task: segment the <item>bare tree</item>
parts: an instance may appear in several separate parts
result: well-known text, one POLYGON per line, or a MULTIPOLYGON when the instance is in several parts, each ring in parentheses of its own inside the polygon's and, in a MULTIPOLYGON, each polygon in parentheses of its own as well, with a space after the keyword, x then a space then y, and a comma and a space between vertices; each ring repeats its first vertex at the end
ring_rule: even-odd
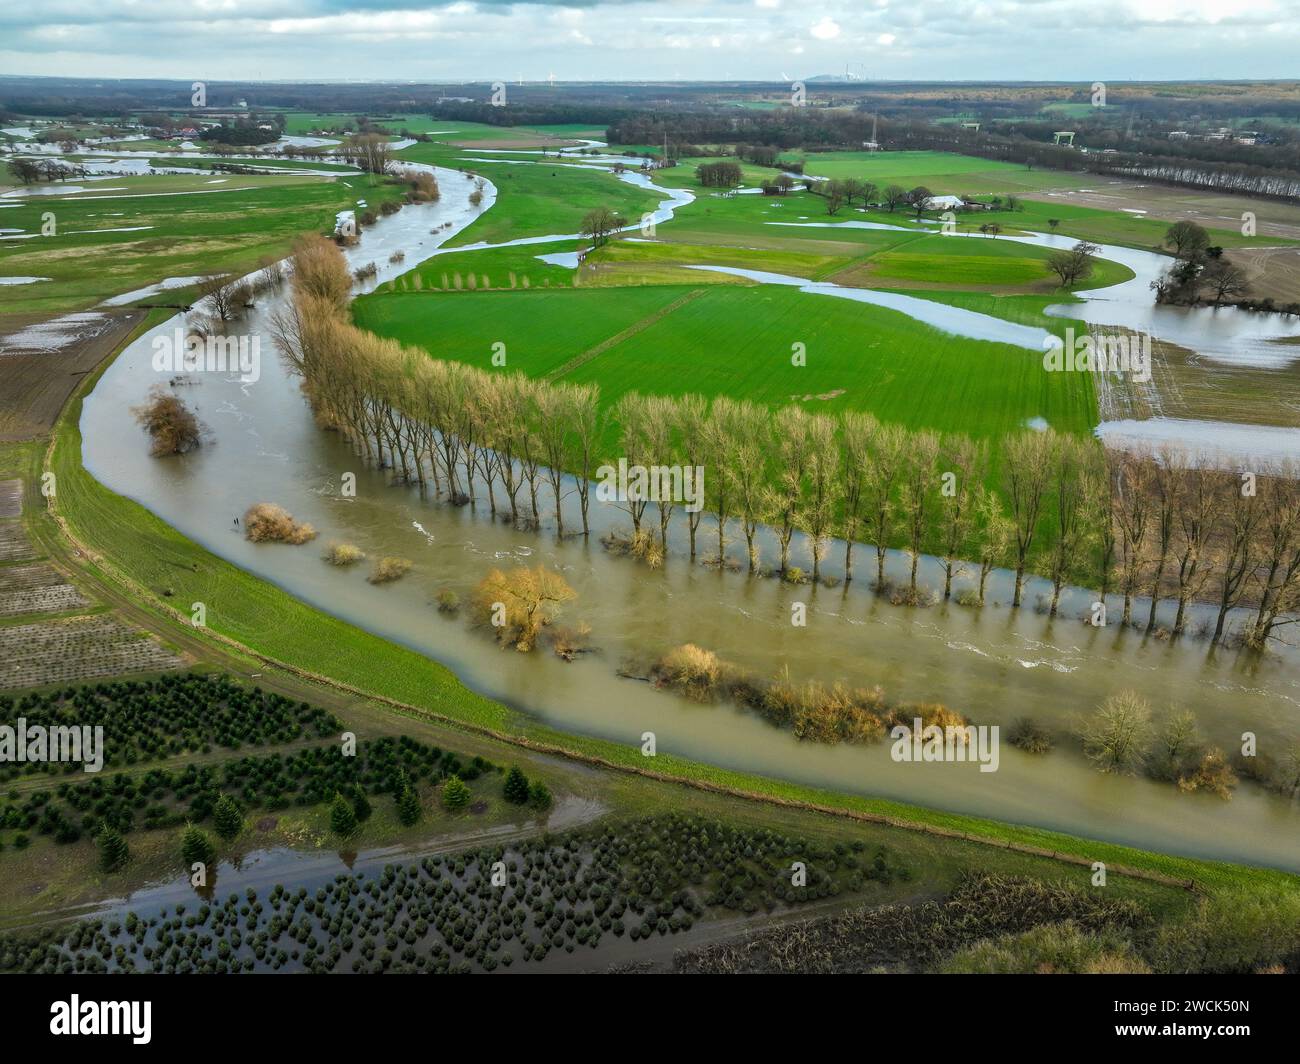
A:
POLYGON ((1104 494, 1105 482, 1098 476, 1095 462, 1096 454, 1090 441, 1064 436, 1059 438, 1052 456, 1054 491, 1056 506, 1056 535, 1050 551, 1050 573, 1053 591, 1049 615, 1056 616, 1062 587, 1069 574, 1071 563, 1086 550, 1087 545, 1097 534, 1101 499, 1104 494))
POLYGON ((596 461, 595 452, 601 429, 599 384, 571 384, 572 415, 575 444, 576 474, 584 536, 589 534, 589 521, 588 514, 590 477, 596 461))
POLYGON ((1010 549, 1014 528, 1003 507, 1000 497, 981 482, 975 486, 975 508, 978 512, 981 530, 978 549, 980 566, 978 588, 978 602, 982 607, 985 603, 987 581, 993 568, 1005 561, 1010 549))
POLYGON ((198 302, 217 318, 222 321, 228 321, 236 317, 241 313, 248 294, 245 286, 236 278, 213 274, 201 278, 196 287, 199 293, 198 302))
POLYGON ((1056 434, 1049 430, 1044 432, 1028 432, 1007 438, 1004 449, 1003 476, 1013 528, 1013 541, 1015 553, 1015 576, 1013 606, 1021 606, 1024 575, 1038 530, 1044 496, 1049 485, 1057 442, 1056 434))
POLYGON ((563 384, 540 387, 536 395, 537 436, 546 465, 546 474, 552 491, 557 537, 563 537, 563 472, 568 463, 573 419, 572 394, 568 386, 563 384))
POLYGON ((1132 773, 1142 765, 1151 734, 1150 706, 1134 692, 1124 691, 1108 697, 1093 716, 1083 721, 1079 729, 1085 753, 1103 772, 1132 773))
POLYGON ((1146 630, 1149 634, 1155 630, 1159 603, 1161 599, 1164 576, 1172 548, 1179 502, 1180 472, 1186 459, 1181 452, 1166 447, 1156 455, 1149 469, 1151 474, 1149 482, 1153 500, 1153 513, 1154 555, 1150 586, 1151 601, 1146 630))
POLYGON ((901 488, 903 517, 910 558, 909 594, 915 599, 917 592, 917 576, 920 555, 932 512, 930 505, 935 494, 935 467, 940 449, 939 437, 933 432, 922 430, 911 435, 906 447, 901 488))
POLYGON ((776 465, 774 482, 768 488, 767 506, 775 519, 780 553, 780 573, 784 576, 789 568, 789 551, 797 514, 801 502, 809 458, 809 416, 803 408, 791 405, 782 407, 777 411, 774 428, 776 451, 776 465))
POLYGON ((812 415, 807 424, 807 471, 805 496, 798 513, 799 526, 808 535, 813 564, 812 577, 814 584, 819 579, 821 562, 825 555, 831 526, 835 512, 836 488, 841 460, 841 452, 834 419, 823 415, 812 415))
POLYGON ((1222 515, 1222 532, 1211 544, 1215 558, 1214 568, 1218 575, 1218 609, 1212 641, 1217 644, 1223 639, 1228 614, 1241 600, 1260 561, 1258 554, 1260 529, 1266 507, 1256 491, 1245 491, 1246 486, 1230 474, 1216 477, 1216 504, 1222 515))
POLYGON ((1179 258, 1196 258, 1203 254, 1210 242, 1209 234, 1204 228, 1195 222, 1185 220, 1177 222, 1170 226, 1165 235, 1164 243, 1173 249, 1175 256, 1179 258))
POLYGON ((1250 644, 1261 650, 1279 627, 1296 622, 1296 618, 1287 614, 1300 613, 1300 466, 1288 462, 1265 481, 1266 507, 1261 536, 1263 557, 1260 602, 1249 631, 1250 644))
POLYGON ((1149 493, 1151 460, 1135 456, 1125 451, 1106 451, 1110 495, 1113 500, 1113 515, 1118 532, 1123 602, 1122 624, 1127 627, 1132 621, 1132 601, 1138 586, 1139 571, 1153 516, 1153 502, 1149 493))
POLYGON ((975 525, 978 496, 976 489, 986 475, 988 454, 986 446, 965 436, 946 436, 942 445, 940 503, 943 560, 945 575, 943 599, 950 600, 953 578, 961 569, 970 538, 975 525))
POLYGON ((1245 295, 1250 287, 1248 276, 1245 270, 1229 261, 1226 257, 1220 256, 1209 261, 1199 275, 1197 281, 1199 285, 1206 287, 1213 293, 1215 307, 1220 306, 1224 300, 1245 295))
POLYGON ((606 207, 598 207, 588 212, 583 218, 580 229, 581 235, 590 239, 594 248, 605 244, 611 235, 623 227, 624 221, 617 213, 606 207))
POLYGON ((893 515, 895 511, 895 490, 902 471, 908 434, 899 426, 876 423, 868 452, 868 464, 866 468, 866 497, 877 562, 876 591, 883 591, 885 558, 891 536, 893 515))
POLYGON ((1084 241, 1079 241, 1070 250, 1054 252, 1048 256, 1046 263, 1049 270, 1057 276, 1062 287, 1069 287, 1090 276, 1093 271, 1096 256, 1099 249, 1097 245, 1084 241))
POLYGON ((734 504, 734 478, 731 471, 737 461, 743 416, 736 401, 724 396, 714 397, 710 406, 705 431, 705 440, 712 459, 712 473, 706 480, 712 513, 717 525, 718 550, 717 557, 720 568, 725 562, 726 526, 734 504))
POLYGON ((379 134, 368 134, 362 133, 346 137, 339 146, 338 152, 341 157, 366 172, 378 175, 388 174, 393 164, 391 147, 387 137, 379 134))
POLYGON ((1179 471, 1177 523, 1180 536, 1178 550, 1178 603, 1173 635, 1181 635, 1185 630, 1187 610, 1191 600, 1202 591, 1213 569, 1213 560, 1209 554, 1208 548, 1213 539, 1220 515, 1214 473, 1199 466, 1188 466, 1179 471))
MULTIPOLYGON (((674 425, 684 466, 690 476, 694 476, 697 470, 706 470, 710 450, 708 430, 709 420, 708 402, 700 395, 691 394, 677 398, 674 410, 674 425)), ((697 553, 697 532, 704 515, 704 506, 694 510, 686 509, 688 529, 690 558, 693 563, 697 553)), ((694 484, 696 492, 705 490, 704 484, 694 484)))
POLYGON ((869 452, 879 425, 871 414, 848 410, 841 417, 841 443, 843 455, 841 466, 841 499, 846 544, 844 564, 846 584, 852 580, 852 551, 861 527, 868 476, 869 452))
POLYGON ((895 211, 897 207, 908 201, 908 191, 897 184, 890 184, 883 189, 882 200, 891 213, 895 211))

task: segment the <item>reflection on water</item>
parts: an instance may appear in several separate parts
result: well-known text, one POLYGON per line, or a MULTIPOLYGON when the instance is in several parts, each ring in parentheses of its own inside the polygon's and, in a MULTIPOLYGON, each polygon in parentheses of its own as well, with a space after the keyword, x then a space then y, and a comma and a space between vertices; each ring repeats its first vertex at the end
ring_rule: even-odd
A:
MULTIPOLYGON (((205 373, 185 395, 214 430, 214 443, 180 459, 153 460, 128 411, 160 377, 150 367, 151 337, 175 327, 174 320, 139 338, 112 364, 83 406, 85 467, 110 489, 133 498, 206 548, 334 615, 444 662, 469 686, 564 728, 639 746, 643 731, 654 731, 662 752, 848 792, 877 795, 1157 849, 1300 869, 1297 811, 1289 802, 1245 784, 1230 803, 1144 780, 1102 776, 1088 767, 1066 734, 1073 720, 1119 688, 1134 688, 1160 708, 1172 703, 1195 711, 1208 738, 1231 752, 1250 729, 1267 752, 1296 739, 1300 713, 1300 681, 1293 652, 1263 660, 1081 623, 1092 596, 1079 590, 1065 595, 1062 617, 1051 621, 1030 609, 900 608, 882 602, 860 581, 837 589, 798 587, 689 565, 683 555, 684 521, 675 521, 669 561, 661 573, 603 553, 600 532, 629 524, 621 510, 593 502, 592 541, 519 531, 487 519, 484 507, 456 509, 366 468, 337 436, 317 430, 296 383, 268 356, 257 384, 205 373), (615 675, 620 662, 690 640, 763 675, 788 665, 792 676, 882 685, 892 698, 943 701, 982 724, 1006 725, 1020 715, 1033 715, 1060 735, 1062 748, 1038 759, 1006 747, 998 773, 980 773, 974 764, 902 764, 891 761, 887 748, 810 745, 728 706, 700 706, 615 675), (599 652, 569 665, 550 655, 502 652, 484 635, 439 615, 432 600, 442 587, 467 595, 489 567, 516 560, 558 567, 579 595, 566 616, 590 623, 599 652), (321 539, 304 547, 248 543, 232 522, 256 501, 274 501, 317 527, 321 539), (369 585, 364 571, 335 569, 321 560, 321 547, 333 539, 356 544, 371 556, 399 555, 415 562, 408 578, 382 588, 369 585), (793 628, 790 605, 797 600, 809 603, 809 626, 793 628), (348 472, 357 474, 357 497, 343 497, 339 487, 348 472)), ((383 251, 404 249, 407 269, 476 215, 456 192, 440 203, 406 209, 366 231, 351 263, 381 262, 380 281, 390 274, 383 251)), ((265 330, 274 302, 258 307, 247 324, 273 349, 265 330)), ((991 603, 1010 600, 1006 573, 992 581, 991 603)), ((836 543, 823 571, 836 576, 842 548, 836 543)), ((921 578, 938 584, 937 562, 926 559, 921 578)), ((891 572, 903 573, 905 560, 891 555, 891 572)), ((1030 582, 1027 603, 1047 590, 1030 582)), ((209 616, 220 617, 221 604, 209 602, 209 616)), ((700 542, 712 545, 707 519, 700 542)))

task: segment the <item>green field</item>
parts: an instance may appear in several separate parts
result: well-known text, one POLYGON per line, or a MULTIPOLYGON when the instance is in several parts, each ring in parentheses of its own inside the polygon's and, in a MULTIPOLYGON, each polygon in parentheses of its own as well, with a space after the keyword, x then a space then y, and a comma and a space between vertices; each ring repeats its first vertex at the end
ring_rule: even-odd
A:
MULTIPOLYGON (((1060 430, 1087 433, 1097 418, 1091 380, 1082 374, 1044 374, 1038 354, 1007 345, 959 339, 919 323, 898 312, 776 286, 726 285, 700 289, 670 287, 467 293, 453 296, 406 293, 373 295, 356 301, 356 319, 363 327, 425 348, 436 357, 488 367, 492 342, 506 343, 510 367, 532 375, 600 384, 603 404, 610 407, 625 391, 733 396, 778 405, 797 400, 817 411, 869 410, 886 420, 992 438, 1021 429, 1030 418, 1042 417, 1060 430), (638 323, 641 314, 640 329, 572 369, 556 373, 570 361, 638 323), (791 344, 806 344, 808 366, 791 366, 791 344), (658 312, 676 301, 669 314, 658 312)), ((613 427, 605 443, 617 446, 613 427)))
POLYGON ((21 286, 0 286, 0 313, 55 313, 89 306, 115 295, 143 288, 166 278, 251 270, 263 256, 283 256, 302 231, 332 231, 337 211, 354 207, 362 197, 372 205, 399 192, 396 186, 384 186, 371 177, 353 173, 343 180, 299 175, 167 175, 118 178, 72 186, 87 189, 83 194, 26 196, 1 212, 4 227, 40 233, 48 211, 54 215, 55 235, 0 241, 0 275, 48 277, 52 280, 21 286))
POLYGON ((1030 169, 1021 165, 938 151, 890 151, 886 152, 863 152, 787 153, 781 157, 786 162, 803 162, 805 174, 835 179, 855 178, 872 181, 880 187, 895 183, 907 189, 922 184, 935 193, 981 195, 993 193, 1014 194, 1032 190, 1085 187, 1096 178, 1043 169, 1030 169))
MULTIPOLYGON (((442 145, 419 143, 401 152, 401 159, 443 166, 453 166, 484 175, 496 185, 501 202, 510 204, 505 210, 491 209, 449 242, 450 247, 483 242, 494 243, 527 237, 576 234, 586 213, 596 207, 607 207, 634 221, 657 206, 661 196, 612 178, 609 174, 559 163, 460 162, 463 152, 442 145)), ((454 182, 444 184, 443 195, 458 195, 454 182)), ((473 188, 471 180, 465 180, 465 196, 473 188)))

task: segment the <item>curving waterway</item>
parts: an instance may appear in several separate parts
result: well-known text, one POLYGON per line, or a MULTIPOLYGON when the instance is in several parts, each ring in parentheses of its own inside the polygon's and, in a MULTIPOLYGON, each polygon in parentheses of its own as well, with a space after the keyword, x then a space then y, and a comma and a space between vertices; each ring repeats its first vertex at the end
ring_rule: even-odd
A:
MULTIPOLYGON (((639 746, 644 731, 656 732, 659 751, 841 791, 875 795, 1172 852, 1300 869, 1300 810, 1278 796, 1244 782, 1230 802, 1142 779, 1103 776, 1087 764, 1068 735, 1073 721, 1116 690, 1132 687, 1160 708, 1173 704, 1195 711, 1207 738, 1231 751, 1247 729, 1258 734, 1261 750, 1277 752, 1300 737, 1300 671, 1294 651, 1261 658, 1082 623, 1092 595, 1069 591, 1055 621, 1031 609, 1010 610, 1008 574, 996 573, 986 609, 893 607, 871 594, 865 578, 874 561, 865 547, 854 553, 860 580, 839 589, 798 587, 687 564, 683 515, 675 517, 668 564, 658 572, 603 552, 600 533, 630 524, 621 509, 593 501, 592 540, 523 531, 487 519, 485 507, 456 509, 363 465, 337 436, 317 429, 298 386, 275 357, 267 325, 278 304, 269 299, 241 326, 261 340, 260 379, 198 372, 183 393, 214 432, 212 444, 184 457, 155 461, 129 412, 162 376, 152 366, 153 340, 184 323, 180 315, 132 343, 105 372, 82 408, 83 459, 87 469, 111 490, 132 498, 208 549, 325 611, 444 663, 471 687, 559 727, 639 746), (1003 745, 998 772, 980 773, 973 764, 904 764, 891 761, 888 745, 834 747, 805 743, 729 705, 701 706, 618 675, 619 666, 689 640, 766 676, 788 666, 792 678, 882 685, 891 698, 946 702, 980 724, 1005 726, 1027 713, 1057 732, 1058 750, 1039 758, 1003 745), (551 655, 506 652, 461 621, 440 617, 432 602, 443 587, 466 596, 489 567, 517 562, 558 567, 578 594, 563 620, 591 624, 596 651, 568 665, 551 655), (232 522, 256 501, 275 501, 318 528, 320 539, 303 547, 248 543, 232 522), (355 543, 371 556, 400 555, 415 563, 408 578, 381 588, 366 583, 364 567, 338 571, 320 558, 331 539, 355 543), (808 626, 791 625, 791 603, 808 604, 808 626), (339 492, 345 472, 358 478, 355 498, 339 492)), ((458 171, 437 170, 444 197, 434 205, 410 206, 365 231, 349 262, 379 264, 377 284, 435 254, 494 201, 490 185, 478 210, 467 204, 469 182, 458 171), (404 263, 387 262, 400 249, 404 263)), ((691 194, 662 189, 661 222, 691 194)), ((925 559, 921 577, 932 586, 942 583, 934 560, 925 559)), ((834 544, 823 572, 838 574, 843 545, 834 544)), ((700 530, 706 551, 717 540, 707 517, 700 530)), ((1032 605, 1048 589, 1031 581, 1025 600, 1032 605)), ((906 559, 890 554, 890 573, 904 575, 906 559)), ((765 557, 775 557, 771 536, 764 534, 765 557)))

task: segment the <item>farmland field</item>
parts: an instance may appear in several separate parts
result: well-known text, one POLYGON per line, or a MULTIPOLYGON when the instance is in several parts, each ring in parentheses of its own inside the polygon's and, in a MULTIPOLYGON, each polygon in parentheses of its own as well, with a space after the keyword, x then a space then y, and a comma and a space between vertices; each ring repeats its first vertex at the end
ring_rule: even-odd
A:
POLYGON ((355 206, 359 199, 382 197, 382 190, 360 174, 339 180, 293 175, 232 175, 224 177, 177 175, 124 177, 72 186, 65 194, 5 198, 4 227, 21 231, 0 242, 0 270, 6 275, 27 275, 50 278, 33 284, 0 287, 0 315, 49 314, 81 309, 115 295, 141 289, 170 277, 190 277, 207 273, 255 269, 262 257, 283 255, 299 232, 331 230, 337 211, 355 206), (51 215, 56 225, 52 235, 41 235, 51 215))
MULTIPOLYGON (((432 355, 489 368, 492 341, 505 342, 509 367, 537 376, 600 384, 603 404, 610 406, 628 390, 679 395, 688 392, 752 399, 776 406, 796 400, 819 412, 858 408, 913 427, 945 428, 994 439, 1040 417, 1063 431, 1086 433, 1095 419, 1095 405, 1088 377, 1044 374, 1038 355, 1005 345, 962 341, 921 325, 896 312, 772 286, 726 286, 706 290, 659 317, 656 312, 692 290, 674 287, 485 293, 446 296, 426 294, 375 295, 357 302, 360 325, 429 350, 432 355), (643 314, 656 320, 567 373, 555 374, 567 360, 626 329, 643 314), (791 367, 791 344, 805 343, 809 356, 807 367, 791 367)), ((611 452, 617 443, 613 426, 604 443, 611 452)))

